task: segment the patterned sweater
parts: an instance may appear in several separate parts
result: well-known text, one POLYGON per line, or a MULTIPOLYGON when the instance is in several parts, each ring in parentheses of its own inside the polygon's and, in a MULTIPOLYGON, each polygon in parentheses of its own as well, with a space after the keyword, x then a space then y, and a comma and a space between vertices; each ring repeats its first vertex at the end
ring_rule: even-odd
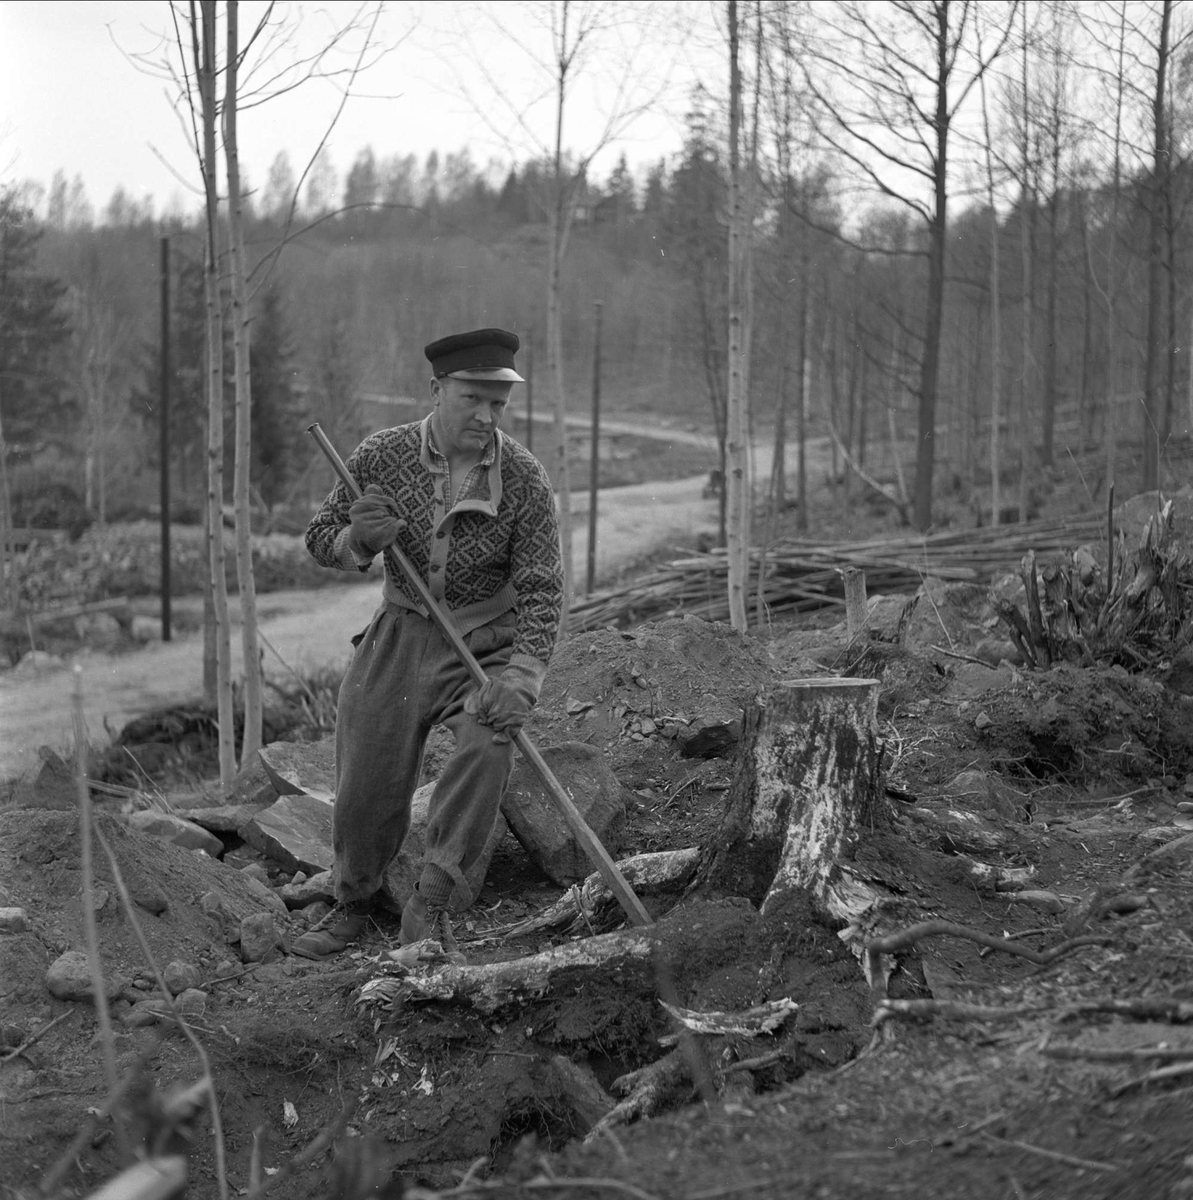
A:
MULTIPOLYGON (((368 435, 350 456, 346 465, 361 490, 374 483, 395 499, 407 524, 396 543, 438 602, 452 614, 455 625, 463 635, 514 608, 517 612, 516 633, 510 665, 533 681, 537 693, 553 650, 561 613, 563 578, 554 496, 544 467, 523 447, 499 430, 481 462, 461 481, 450 481, 445 459, 434 449, 428 418, 368 435), (448 493, 458 487, 453 503, 448 493)), ((305 537, 308 550, 320 565, 347 570, 367 570, 372 560, 356 556, 348 545, 350 495, 339 481, 308 524, 305 537)), ((387 557, 383 595, 389 603, 422 612, 422 604, 387 557)))

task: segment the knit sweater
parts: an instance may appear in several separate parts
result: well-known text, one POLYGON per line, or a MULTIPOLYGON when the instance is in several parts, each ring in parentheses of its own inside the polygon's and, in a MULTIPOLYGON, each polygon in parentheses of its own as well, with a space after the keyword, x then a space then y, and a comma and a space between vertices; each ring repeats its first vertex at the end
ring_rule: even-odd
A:
MULTIPOLYGON (((499 430, 481 462, 462 481, 449 479, 445 460, 434 449, 429 418, 379 431, 365 438, 348 459, 347 468, 362 491, 375 483, 395 500, 406 525, 395 542, 438 603, 449 612, 462 635, 512 609, 516 610, 516 634, 509 665, 534 681, 536 694, 551 658, 561 614, 563 578, 554 496, 545 470, 529 451, 499 430), (459 490, 453 501, 448 494, 454 484, 459 490)), ((367 571, 372 559, 358 556, 348 545, 350 496, 343 483, 338 481, 309 524, 304 538, 311 556, 324 567, 367 571)), ((386 556, 383 595, 388 603, 423 612, 418 596, 386 556)))

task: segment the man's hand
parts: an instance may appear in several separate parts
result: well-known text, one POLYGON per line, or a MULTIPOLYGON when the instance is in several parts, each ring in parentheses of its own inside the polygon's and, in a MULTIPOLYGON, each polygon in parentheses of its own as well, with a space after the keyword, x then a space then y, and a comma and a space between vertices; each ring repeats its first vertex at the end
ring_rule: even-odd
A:
POLYGON ((372 557, 394 542, 401 530, 406 527, 406 521, 399 516, 397 503, 379 485, 369 484, 361 498, 353 502, 349 509, 351 523, 348 538, 348 543, 353 552, 362 557, 372 557))
POLYGON ((531 688, 524 683, 501 677, 488 679, 484 685, 467 696, 464 703, 465 711, 475 714, 481 723, 495 729, 493 740, 496 744, 509 742, 515 738, 528 716, 536 698, 531 688))

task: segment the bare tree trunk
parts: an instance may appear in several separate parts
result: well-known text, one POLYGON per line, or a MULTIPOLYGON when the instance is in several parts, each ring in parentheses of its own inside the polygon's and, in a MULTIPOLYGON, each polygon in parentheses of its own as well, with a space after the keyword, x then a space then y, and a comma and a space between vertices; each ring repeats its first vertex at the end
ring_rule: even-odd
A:
POLYGON ((746 236, 739 147, 741 96, 742 87, 738 60, 739 32, 736 0, 728 0, 730 52, 730 134, 728 322, 727 458, 724 485, 726 490, 728 591, 730 622, 735 631, 745 632, 747 628, 746 594, 748 586, 748 481, 745 380, 745 334, 743 330, 746 236))
POLYGON ((0 602, 9 608, 15 608, 17 601, 17 584, 11 568, 11 555, 13 551, 11 540, 12 531, 12 515, 10 489, 7 468, 7 445, 4 438, 2 424, 0 424, 0 602))
POLYGON ((1163 194, 1168 185, 1168 157, 1166 133, 1166 92, 1172 0, 1162 0, 1155 89, 1152 106, 1153 160, 1148 189, 1148 283, 1145 381, 1143 411, 1143 490, 1156 490, 1159 482, 1159 440, 1162 421, 1160 389, 1161 369, 1161 327, 1163 296, 1163 194))
MULTIPOLYGON (((984 74, 979 82, 985 145, 987 200, 990 209, 991 237, 990 285, 991 307, 991 360, 990 371, 991 389, 990 406, 991 420, 990 443, 991 499, 991 526, 1000 524, 1001 510, 1000 405, 1001 343, 1000 251, 999 220, 995 199, 992 142, 984 74)), ((980 22, 980 7, 976 13, 980 22)))
POLYGON ((565 628, 574 589, 573 547, 566 421, 567 405, 564 377, 562 330, 561 271, 572 216, 573 192, 571 181, 564 181, 562 144, 567 78, 570 61, 568 38, 569 2, 564 0, 561 16, 561 33, 556 56, 557 78, 556 128, 553 167, 553 193, 549 221, 549 246, 546 315, 547 373, 549 385, 554 391, 554 425, 558 443, 555 482, 558 498, 559 520, 564 579, 563 606, 560 629, 565 628))
POLYGON ((248 309, 237 130, 238 42, 238 0, 228 0, 226 7, 227 41, 226 86, 223 120, 228 192, 229 239, 231 254, 231 296, 235 389, 235 439, 234 500, 237 574, 240 605, 244 679, 244 722, 240 756, 241 767, 251 761, 261 745, 263 714, 261 655, 257 633, 257 609, 253 568, 250 481, 251 455, 251 431, 250 314, 248 309))
POLYGON ((224 438, 223 416, 222 318, 219 275, 218 198, 216 171, 216 0, 201 0, 201 49, 196 46, 196 71, 202 112, 203 134, 203 171, 206 206, 205 292, 207 351, 206 371, 208 411, 206 520, 213 617, 220 780, 226 790, 235 774, 234 721, 231 680, 231 657, 222 515, 224 438))
POLYGON ((947 5, 934 5, 937 25, 936 36, 937 61, 935 78, 935 167, 933 175, 934 204, 929 229, 928 276, 923 348, 918 399, 917 430, 918 435, 913 509, 916 528, 927 531, 932 522, 932 514, 936 410, 944 300, 945 278, 944 265, 947 225, 947 166, 950 114, 948 106, 949 72, 949 22, 947 5))

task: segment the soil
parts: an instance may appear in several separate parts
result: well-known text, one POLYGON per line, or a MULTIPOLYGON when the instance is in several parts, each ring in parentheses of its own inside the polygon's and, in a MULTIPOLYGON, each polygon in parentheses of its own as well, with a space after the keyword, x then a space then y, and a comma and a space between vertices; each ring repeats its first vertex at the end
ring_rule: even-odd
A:
MULTIPOLYGON (((248 1188, 255 1130, 275 1196, 365 1196, 369 1179, 399 1179, 416 1196, 844 1197, 1172 1198, 1193 1196, 1189 1074, 1158 1070, 1193 1060, 1193 818, 1193 699, 1159 679, 1111 668, 1032 670, 977 659, 993 612, 980 588, 935 584, 900 641, 849 642, 842 627, 814 619, 749 637, 690 618, 580 635, 560 645, 529 732, 538 745, 581 739, 600 749, 631 796, 616 855, 707 845, 716 838, 736 767, 732 745, 708 758, 685 757, 680 742, 692 723, 729 724, 753 697, 797 676, 839 673, 879 678, 884 798, 891 824, 858 847, 855 866, 896 893, 899 926, 937 917, 1042 950, 1078 936, 1091 940, 1045 966, 953 936, 935 936, 894 957, 890 997, 960 1001, 1004 1010, 1002 1017, 873 1021, 879 1001, 835 926, 796 896, 765 919, 742 898, 704 894, 648 898, 664 949, 651 968, 483 1012, 462 1002, 361 1003, 361 985, 388 972, 379 957, 397 942, 397 919, 380 913, 359 946, 329 962, 241 963, 225 919, 205 913, 201 897, 217 892, 234 921, 262 906, 242 868, 257 863, 276 885, 289 877, 228 834, 221 861, 135 833, 108 811, 98 817, 132 898, 126 909, 106 855, 97 851, 95 905, 105 979, 112 982, 118 1071, 141 1064, 143 1123, 153 1094, 202 1076, 194 1045, 173 1031, 130 1023, 133 1002, 152 994, 151 971, 130 924, 134 916, 159 967, 180 959, 198 967, 207 1005, 191 1023, 214 1072, 231 1189, 248 1188), (734 1012, 787 996, 800 1008, 773 1034, 702 1038, 706 1087, 679 1086, 657 1114, 585 1139, 592 1118, 574 1073, 584 1070, 608 1092, 625 1073, 658 1061, 671 1028, 660 995, 695 1010, 734 1012), (956 814, 975 819, 987 841, 982 861, 1033 870, 1028 893, 979 889, 967 868, 973 833, 956 814), (304 1146, 333 1133, 340 1149, 291 1167, 304 1146)), ((29 930, 0 934, 4 1046, 0 1053, 0 1150, 8 1192, 30 1194, 108 1093, 94 1008, 49 996, 44 973, 62 951, 83 948, 81 852, 70 796, 46 796, 43 807, 0 808, 0 905, 25 908, 29 930)), ((474 905, 455 924, 470 963, 500 963, 575 940, 572 930, 511 937, 509 927, 561 897, 508 836, 474 905)), ((117 1132, 103 1120, 75 1147, 59 1194, 85 1195, 120 1169, 117 1132)), ((210 1123, 202 1117, 192 1142, 190 1197, 219 1195, 210 1123)), ((277 921, 290 940, 307 926, 297 912, 277 921)))

